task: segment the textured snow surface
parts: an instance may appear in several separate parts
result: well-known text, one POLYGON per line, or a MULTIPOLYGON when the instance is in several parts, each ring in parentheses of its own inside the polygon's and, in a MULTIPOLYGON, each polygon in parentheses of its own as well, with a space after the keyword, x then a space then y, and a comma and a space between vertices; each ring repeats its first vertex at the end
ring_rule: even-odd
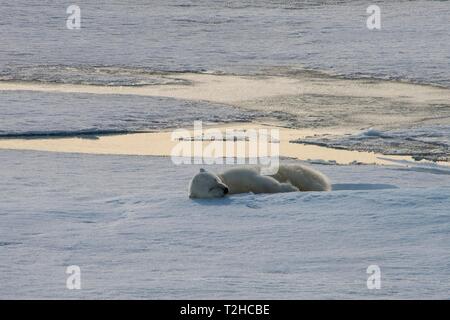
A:
POLYGON ((216 200, 192 201, 187 196, 187 184, 199 166, 174 166, 169 158, 120 156, 107 156, 11 151, 0 151, 1 170, 0 203, 0 298, 288 298, 448 298, 450 270, 450 171, 438 168, 404 168, 394 167, 314 165, 332 178, 336 191, 325 193, 298 193, 263 195, 244 194, 216 200), (69 264, 81 267, 82 290, 66 290, 66 268, 69 264), (382 273, 382 289, 368 291, 366 268, 373 263, 379 265, 382 273))

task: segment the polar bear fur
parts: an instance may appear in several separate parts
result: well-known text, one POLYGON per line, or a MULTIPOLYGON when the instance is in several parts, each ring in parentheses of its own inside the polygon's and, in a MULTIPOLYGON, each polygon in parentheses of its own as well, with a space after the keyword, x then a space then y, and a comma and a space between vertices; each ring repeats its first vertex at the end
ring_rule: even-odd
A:
POLYGON ((202 169, 192 179, 189 186, 189 198, 216 198, 223 197, 227 194, 248 193, 273 193, 303 191, 331 191, 331 186, 329 180, 326 176, 319 172, 308 167, 296 164, 298 165, 280 165, 278 172, 274 175, 266 176, 260 174, 260 168, 256 167, 252 168, 233 168, 226 171, 221 174, 215 174, 202 169))

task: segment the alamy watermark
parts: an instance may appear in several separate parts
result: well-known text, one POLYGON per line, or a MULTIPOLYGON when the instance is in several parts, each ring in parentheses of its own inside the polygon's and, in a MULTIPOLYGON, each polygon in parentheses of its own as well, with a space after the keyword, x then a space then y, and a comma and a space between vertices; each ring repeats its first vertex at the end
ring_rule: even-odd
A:
POLYGON ((262 128, 258 129, 248 129, 242 130, 234 128, 225 128, 224 132, 216 128, 203 129, 202 121, 195 121, 193 133, 185 129, 178 129, 172 132, 171 140, 178 143, 172 148, 171 154, 171 158, 174 164, 178 165, 185 164, 204 164, 208 165, 217 164, 243 164, 260 165, 262 174, 274 174, 278 171, 280 151, 279 150, 279 142, 280 134, 278 129, 266 129, 262 128))
POLYGON ((66 288, 70 290, 80 290, 81 288, 81 269, 79 266, 75 265, 71 265, 66 268, 66 274, 70 275, 66 278, 66 288))
POLYGON ((376 289, 381 289, 381 270, 379 266, 377 265, 371 265, 367 267, 366 273, 370 275, 369 276, 367 280, 367 288, 371 290, 376 289))
POLYGON ((380 30, 381 28, 381 10, 379 6, 375 5, 370 5, 366 10, 367 14, 371 15, 367 18, 366 23, 366 25, 369 30, 373 30, 375 29, 380 30))
POLYGON ((67 17, 66 24, 67 29, 72 30, 81 28, 81 10, 79 6, 75 5, 70 5, 68 8, 67 6, 66 13, 70 15, 67 17))

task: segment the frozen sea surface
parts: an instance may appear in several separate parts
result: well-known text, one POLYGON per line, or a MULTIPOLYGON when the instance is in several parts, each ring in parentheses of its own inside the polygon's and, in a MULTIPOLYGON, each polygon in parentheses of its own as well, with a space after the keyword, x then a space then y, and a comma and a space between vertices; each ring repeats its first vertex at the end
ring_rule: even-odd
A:
POLYGON ((80 0, 75 3, 81 8, 81 30, 66 29, 66 10, 70 3, 63 1, 17 0, 2 1, 0 6, 2 45, 0 49, 0 79, 19 80, 58 81, 68 83, 85 83, 133 85, 147 83, 152 84, 154 80, 140 71, 199 71, 206 70, 244 73, 274 66, 301 66, 351 77, 372 77, 407 80, 450 86, 450 32, 450 3, 446 1, 386 1, 375 1, 381 10, 381 30, 369 30, 366 26, 368 6, 375 3, 359 0, 345 1, 228 0, 224 1, 194 0, 158 0, 152 1, 80 0), (121 67, 137 68, 136 72, 131 73, 121 67))
MULTIPOLYGON (((350 166, 318 165, 314 166, 329 175, 336 191, 325 193, 298 193, 263 195, 244 194, 216 200, 192 201, 187 196, 187 184, 199 166, 176 166, 166 157, 107 156, 14 151, 1 150, 0 195, 0 298, 263 298, 365 298, 448 298, 450 290, 450 188, 450 171, 437 166, 403 168, 392 166, 350 166), (80 265, 82 290, 66 290, 66 267, 70 265, 80 265), (380 290, 368 290, 366 268, 373 264, 379 265, 382 273, 382 286, 380 290)), ((223 170, 214 166, 211 170, 223 170)))
POLYGON ((0 137, 33 136, 45 135, 64 136, 87 134, 121 133, 181 127, 191 127, 194 120, 201 120, 207 123, 219 123, 249 121, 262 113, 241 110, 230 106, 217 104, 158 97, 146 97, 130 95, 102 95, 75 93, 54 93, 19 91, 2 91, 0 95, 0 137))

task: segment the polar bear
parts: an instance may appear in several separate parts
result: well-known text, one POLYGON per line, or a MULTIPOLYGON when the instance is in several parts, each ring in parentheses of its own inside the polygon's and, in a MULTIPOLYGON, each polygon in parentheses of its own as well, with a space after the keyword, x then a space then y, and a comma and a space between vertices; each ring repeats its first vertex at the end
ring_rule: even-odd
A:
POLYGON ((221 174, 216 175, 203 169, 197 174, 192 179, 189 186, 189 198, 218 198, 223 197, 227 194, 248 193, 272 193, 302 191, 331 191, 331 185, 328 178, 321 173, 306 166, 295 164, 297 165, 280 165, 278 172, 274 175, 268 176, 261 175, 259 167, 248 168, 246 167, 229 169, 221 174))

